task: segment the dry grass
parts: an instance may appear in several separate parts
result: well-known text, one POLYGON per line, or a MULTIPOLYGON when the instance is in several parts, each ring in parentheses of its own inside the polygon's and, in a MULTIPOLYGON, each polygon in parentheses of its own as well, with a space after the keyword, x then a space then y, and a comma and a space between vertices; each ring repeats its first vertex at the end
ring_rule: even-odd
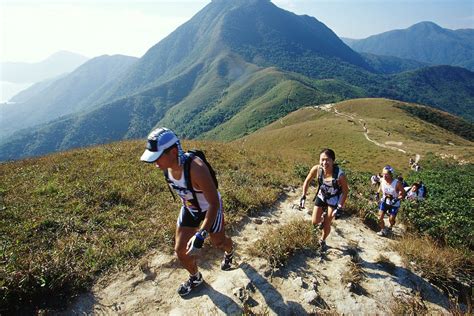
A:
MULTIPOLYGON (((158 169, 140 162, 139 158, 144 148, 144 141, 129 141, 61 153, 38 158, 9 163, 0 164, 2 214, 0 221, 0 313, 20 307, 47 308, 51 302, 63 302, 77 292, 88 288, 97 275, 132 264, 152 247, 171 252, 174 242, 174 233, 179 205, 174 202, 158 169)), ((209 142, 185 142, 184 148, 198 148, 204 150, 217 172, 221 191, 224 200, 227 228, 231 228, 249 213, 268 207, 274 203, 283 191, 284 186, 296 183, 292 163, 275 156, 269 156, 233 145, 209 142)))
POLYGON ((408 159, 418 153, 424 157, 428 152, 455 155, 461 159, 473 162, 474 148, 473 143, 433 125, 412 117, 402 110, 394 107, 401 102, 384 99, 356 99, 337 103, 334 106, 340 111, 354 116, 356 120, 351 120, 345 116, 336 116, 334 112, 330 113, 311 107, 302 108, 288 115, 236 142, 244 143, 249 147, 264 149, 269 152, 273 152, 277 148, 284 148, 281 154, 292 158, 296 157, 300 160, 310 164, 316 162, 320 149, 327 147, 333 148, 339 161, 345 160, 347 167, 354 171, 378 172, 387 162, 388 156, 391 164, 400 174, 409 172, 408 159), (366 140, 362 123, 358 119, 364 120, 369 130, 369 137, 379 143, 384 144, 388 141, 402 142, 407 154, 390 149, 379 147, 366 140), (453 140, 456 146, 449 145, 453 140))
POLYGON ((440 247, 431 239, 427 237, 418 237, 411 235, 406 235, 393 247, 401 254, 405 261, 406 265, 418 271, 431 282, 440 287, 446 292, 463 300, 469 300, 472 293, 464 293, 474 281, 474 259, 471 252, 466 252, 448 247, 440 247))
POLYGON ((391 274, 394 274, 396 269, 396 265, 392 262, 391 262, 389 258, 383 255, 379 255, 379 256, 375 261, 375 263, 381 265, 385 270, 391 274))
POLYGON ((276 269, 285 264, 288 260, 296 251, 304 249, 316 250, 318 246, 318 236, 313 232, 313 228, 310 222, 302 220, 296 220, 290 223, 268 231, 268 232, 249 249, 250 254, 266 259, 269 263, 272 269, 276 269))
POLYGON ((422 299, 420 292, 418 292, 413 296, 406 296, 398 297, 394 298, 390 307, 389 306, 390 310, 393 315, 408 315, 412 316, 419 315, 431 315, 428 310, 422 299))
POLYGON ((364 291, 361 285, 361 283, 364 279, 366 275, 362 267, 362 261, 359 255, 360 249, 357 242, 353 241, 349 241, 348 245, 344 251, 344 252, 350 256, 350 261, 346 266, 346 270, 342 272, 341 279, 341 283, 345 285, 349 286, 350 291, 358 293, 363 293, 364 291))

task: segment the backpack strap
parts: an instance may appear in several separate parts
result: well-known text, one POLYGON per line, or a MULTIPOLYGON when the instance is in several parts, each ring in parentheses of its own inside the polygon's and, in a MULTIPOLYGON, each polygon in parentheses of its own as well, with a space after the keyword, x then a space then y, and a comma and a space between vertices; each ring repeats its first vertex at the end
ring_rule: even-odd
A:
POLYGON ((191 175, 190 171, 191 167, 191 163, 194 159, 196 155, 194 153, 190 152, 186 152, 185 155, 185 159, 183 168, 185 183, 188 190, 192 192, 193 198, 196 202, 199 211, 203 210, 200 208, 196 193, 193 187, 191 179, 191 175))
POLYGON ((171 186, 171 180, 169 178, 168 170, 166 169, 167 170, 163 170, 163 174, 167 183, 167 186, 172 196, 174 201, 176 202, 176 196, 171 186))
POLYGON ((319 167, 317 172, 318 186, 318 187, 316 191, 315 196, 313 200, 314 201, 316 201, 318 194, 320 190, 321 186, 323 183, 324 173, 324 169, 321 167, 319 167))
POLYGON ((340 186, 338 182, 339 169, 338 165, 334 165, 333 170, 332 178, 333 177, 332 183, 333 187, 337 189, 338 191, 340 190, 340 186))

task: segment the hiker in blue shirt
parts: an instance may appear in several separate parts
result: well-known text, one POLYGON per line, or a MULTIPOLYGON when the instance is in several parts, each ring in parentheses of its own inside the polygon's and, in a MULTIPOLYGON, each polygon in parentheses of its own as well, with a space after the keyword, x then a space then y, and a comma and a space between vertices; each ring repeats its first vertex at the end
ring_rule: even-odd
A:
POLYGON ((315 227, 319 226, 324 230, 319 243, 322 250, 325 250, 326 246, 325 241, 330 233, 332 220, 341 213, 347 198, 349 190, 346 176, 340 167, 335 164, 335 154, 333 150, 329 149, 325 149, 321 151, 319 164, 312 167, 305 180, 303 186, 303 193, 300 202, 300 206, 304 206, 309 185, 313 179, 317 178, 318 184, 318 188, 315 199, 315 204, 312 215, 312 222, 315 227), (323 208, 327 208, 327 214, 323 216, 323 208))
POLYGON ((154 164, 163 171, 169 186, 175 191, 182 201, 182 205, 177 222, 175 241, 175 252, 180 262, 189 273, 189 279, 180 285, 178 289, 178 294, 184 297, 203 282, 203 278, 197 267, 196 256, 202 248, 205 239, 209 237, 214 246, 225 251, 221 266, 221 270, 231 270, 234 251, 232 240, 225 235, 224 228, 224 217, 222 200, 217 188, 217 182, 214 172, 201 151, 189 152, 183 152, 180 142, 175 133, 166 128, 158 128, 151 132, 148 137, 146 150, 141 157, 142 161, 154 164))

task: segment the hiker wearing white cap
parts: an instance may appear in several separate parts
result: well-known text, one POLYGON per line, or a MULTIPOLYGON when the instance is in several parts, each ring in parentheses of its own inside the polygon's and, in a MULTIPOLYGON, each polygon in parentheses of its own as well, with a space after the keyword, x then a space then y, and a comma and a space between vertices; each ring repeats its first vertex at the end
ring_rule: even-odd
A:
POLYGON ((225 251, 224 258, 221 264, 221 270, 230 270, 234 252, 232 240, 225 235, 224 228, 224 216, 221 196, 217 189, 217 182, 214 171, 207 161, 203 153, 199 151, 184 152, 178 139, 174 132, 166 128, 158 128, 151 132, 148 137, 146 149, 140 159, 145 162, 153 163, 164 172, 166 180, 171 188, 175 191, 182 201, 180 213, 178 218, 175 239, 175 251, 179 260, 190 275, 188 280, 180 285, 178 289, 178 295, 185 296, 204 281, 197 267, 196 256, 202 248, 205 239, 209 237, 214 246, 225 251))
POLYGON ((382 197, 379 203, 379 222, 380 230, 377 234, 380 236, 387 236, 395 224, 397 214, 400 207, 400 201, 404 199, 406 194, 402 184, 399 180, 394 177, 394 170, 389 164, 383 168, 382 173, 383 177, 380 182, 380 187, 378 191, 382 193, 382 197), (389 227, 387 228, 385 227, 384 218, 386 212, 389 216, 389 227))

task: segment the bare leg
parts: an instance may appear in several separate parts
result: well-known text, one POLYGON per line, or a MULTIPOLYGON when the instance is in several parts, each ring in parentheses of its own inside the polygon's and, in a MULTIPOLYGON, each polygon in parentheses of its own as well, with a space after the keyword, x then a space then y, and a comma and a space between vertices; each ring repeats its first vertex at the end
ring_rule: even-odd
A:
POLYGON ((197 232, 197 228, 187 227, 177 227, 176 232, 175 252, 179 260, 185 269, 192 275, 197 274, 198 270, 195 256, 186 255, 187 249, 186 250, 187 243, 192 236, 197 232))
POLYGON ((390 215, 389 218, 390 225, 392 228, 395 224, 396 220, 396 216, 392 215, 390 215))
POLYGON ((223 221, 221 231, 217 233, 211 233, 210 236, 212 244, 217 248, 225 251, 229 254, 231 252, 233 247, 233 243, 231 239, 225 235, 224 223, 223 221))
POLYGON ((385 213, 383 211, 379 210, 379 225, 382 231, 385 227, 384 220, 384 217, 385 213))
POLYGON ((323 211, 322 207, 316 206, 315 206, 313 210, 312 217, 312 224, 314 225, 318 225, 322 220, 322 215, 323 211))
POLYGON ((324 240, 328 237, 331 231, 331 225, 334 217, 333 212, 334 212, 334 208, 330 207, 328 207, 328 212, 327 217, 324 223, 324 225, 322 237, 321 239, 324 240))

